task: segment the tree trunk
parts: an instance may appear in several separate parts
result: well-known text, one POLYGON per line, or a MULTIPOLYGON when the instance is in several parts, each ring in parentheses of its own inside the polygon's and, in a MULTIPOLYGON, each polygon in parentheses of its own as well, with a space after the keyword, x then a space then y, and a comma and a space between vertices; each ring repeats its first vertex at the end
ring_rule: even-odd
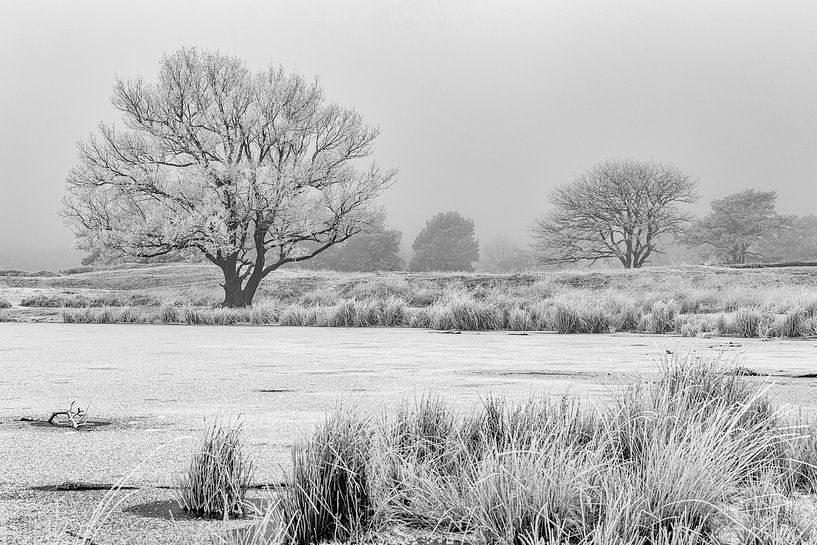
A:
POLYGON ((225 279, 222 285, 225 294, 222 306, 229 308, 239 308, 251 305, 253 293, 248 297, 245 289, 242 289, 242 281, 239 277, 236 271, 225 268, 223 271, 225 279))
POLYGON ((235 270, 228 267, 222 269, 224 274, 225 280, 222 285, 225 295, 222 306, 230 308, 239 308, 252 306, 252 302, 259 286, 265 275, 262 270, 257 267, 244 283, 235 270))

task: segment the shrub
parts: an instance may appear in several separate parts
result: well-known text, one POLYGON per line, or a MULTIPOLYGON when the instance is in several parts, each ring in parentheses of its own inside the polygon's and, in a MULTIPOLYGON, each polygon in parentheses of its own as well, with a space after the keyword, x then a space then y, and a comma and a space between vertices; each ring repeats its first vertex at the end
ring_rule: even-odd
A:
POLYGON ((11 304, 8 300, 1 298, 0 299, 0 309, 6 309, 11 308, 11 304))
POLYGON ((219 516, 225 518, 244 515, 245 511, 245 496, 253 475, 253 465, 242 452, 240 440, 241 427, 240 423, 229 425, 216 418, 205 427, 200 444, 193 454, 186 470, 176 478, 176 498, 181 508, 193 513, 206 516, 219 516))

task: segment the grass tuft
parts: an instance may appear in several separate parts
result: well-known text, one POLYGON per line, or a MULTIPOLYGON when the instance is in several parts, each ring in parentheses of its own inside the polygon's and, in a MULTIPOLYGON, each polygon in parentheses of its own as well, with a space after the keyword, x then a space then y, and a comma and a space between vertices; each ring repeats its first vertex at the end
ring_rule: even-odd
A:
POLYGON ((199 445, 193 454, 187 468, 176 480, 176 499, 180 507, 192 513, 205 516, 227 518, 244 516, 246 508, 245 496, 253 475, 253 465, 242 451, 240 439, 241 423, 228 424, 217 418, 206 425, 199 445))
POLYGON ((370 424, 352 411, 342 411, 330 417, 309 440, 293 447, 293 470, 278 506, 282 520, 287 521, 286 532, 286 541, 298 545, 316 544, 327 540, 345 541, 363 534, 373 515, 373 507, 370 500, 366 466, 370 455, 370 424))

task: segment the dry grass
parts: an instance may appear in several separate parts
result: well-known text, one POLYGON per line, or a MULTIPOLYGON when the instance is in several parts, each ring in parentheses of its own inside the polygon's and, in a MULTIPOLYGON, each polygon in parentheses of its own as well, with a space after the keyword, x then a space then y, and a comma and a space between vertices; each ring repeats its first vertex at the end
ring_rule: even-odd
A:
POLYGON ((253 474, 253 465, 242 452, 240 440, 241 427, 239 423, 229 424, 216 417, 207 425, 185 471, 177 476, 175 486, 176 499, 180 507, 194 514, 210 517, 220 517, 225 519, 243 516, 246 510, 245 496, 253 474))
POLYGON ((151 323, 289 325, 337 327, 418 327, 471 330, 545 330, 573 333, 626 331, 691 335, 712 334, 743 336, 817 336, 817 270, 812 268, 746 269, 691 267, 598 271, 535 273, 516 275, 388 273, 343 274, 330 272, 278 271, 262 285, 253 310, 225 310, 218 308, 221 298, 216 271, 210 267, 194 265, 169 265, 88 272, 68 276, 2 277, 7 285, 40 289, 41 294, 27 297, 26 304, 63 309, 64 320, 78 323, 116 321, 151 323))
POLYGON ((782 536, 813 538, 808 519, 788 507, 784 518, 778 504, 763 504, 765 497, 782 497, 789 506, 793 489, 813 492, 815 437, 813 430, 786 424, 758 385, 749 384, 716 362, 674 359, 665 361, 660 380, 627 388, 614 406, 593 411, 566 401, 555 403, 532 400, 519 406, 489 398, 480 411, 462 415, 436 397, 402 406, 395 416, 373 421, 351 411, 334 415, 311 440, 296 448, 292 498, 278 508, 281 519, 293 523, 285 541, 302 545, 326 539, 357 540, 397 524, 422 531, 467 533, 484 542, 520 545, 535 543, 595 544, 718 543, 726 535, 740 536, 740 543, 781 543, 782 536))

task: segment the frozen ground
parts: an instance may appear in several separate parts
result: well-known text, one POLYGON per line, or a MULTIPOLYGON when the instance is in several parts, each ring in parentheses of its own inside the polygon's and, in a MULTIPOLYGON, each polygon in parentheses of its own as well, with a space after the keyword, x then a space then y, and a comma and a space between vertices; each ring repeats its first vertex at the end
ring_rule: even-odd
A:
MULTIPOLYGON (((772 392, 785 406, 817 414, 817 379, 784 377, 817 371, 817 340, 698 339, 623 334, 597 335, 516 334, 504 332, 449 334, 412 329, 384 329, 42 324, 0 323, 0 454, 5 463, 0 476, 0 543, 41 543, 43 533, 77 527, 89 515, 102 493, 66 493, 33 491, 28 488, 71 481, 110 483, 138 468, 129 479, 141 489, 125 505, 169 499, 173 473, 182 468, 205 416, 242 417, 247 450, 256 462, 258 484, 279 482, 292 442, 310 431, 323 414, 342 403, 382 411, 402 400, 434 392, 466 409, 490 393, 516 397, 569 394, 601 404, 621 386, 655 370, 655 361, 668 352, 740 357, 744 366, 757 372, 778 375, 767 379, 772 392), (88 409, 91 417, 110 420, 113 424, 90 433, 33 427, 18 420, 22 417, 46 417, 53 411, 67 407, 73 399, 88 409)), ((191 537, 220 523, 192 521, 173 522, 123 513, 112 520, 102 541, 143 543, 174 542, 181 533, 191 537)))

